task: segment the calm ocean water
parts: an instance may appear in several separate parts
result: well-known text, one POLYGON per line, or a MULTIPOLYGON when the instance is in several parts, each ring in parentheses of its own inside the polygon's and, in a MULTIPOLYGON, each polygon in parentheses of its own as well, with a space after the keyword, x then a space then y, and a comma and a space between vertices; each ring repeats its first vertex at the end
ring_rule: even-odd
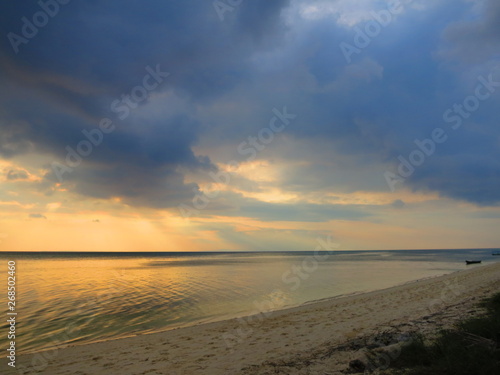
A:
MULTIPOLYGON (((440 275, 480 265, 465 266, 464 259, 482 259, 483 265, 500 259, 492 255, 492 249, 459 250, 361 251, 337 251, 333 254, 321 253, 314 258, 314 252, 286 253, 190 253, 78 254, 50 254, 36 253, 28 254, 0 253, 0 273, 7 278, 7 260, 15 260, 17 265, 17 296, 18 326, 17 348, 20 353, 35 351, 76 342, 81 343, 105 340, 256 313, 260 310, 277 309, 335 296, 384 288, 423 278, 440 275)), ((0 294, 1 310, 7 310, 6 291, 0 294)), ((6 332, 7 325, 2 324, 2 332, 6 332)))

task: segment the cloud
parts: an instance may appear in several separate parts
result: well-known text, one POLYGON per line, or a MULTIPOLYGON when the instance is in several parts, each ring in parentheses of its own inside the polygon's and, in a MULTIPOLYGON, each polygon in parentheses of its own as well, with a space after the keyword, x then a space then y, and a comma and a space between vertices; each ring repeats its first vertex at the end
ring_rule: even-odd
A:
POLYGON ((404 208, 406 204, 405 203, 405 202, 399 199, 397 199, 392 202, 391 206, 398 209, 404 208))
POLYGON ((412 179, 412 185, 415 189, 437 191, 442 195, 450 198, 472 202, 481 206, 496 206, 500 205, 500 192, 495 187, 500 186, 500 167, 499 158, 500 156, 498 151, 490 156, 468 156, 458 155, 452 158, 445 156, 436 158, 420 169, 415 173, 412 179))
POLYGON ((443 55, 450 59, 458 59, 470 63, 481 63, 493 57, 499 58, 500 42, 500 3, 495 0, 486 0, 484 1, 471 2, 469 9, 467 9, 468 15, 459 21, 453 22, 444 30, 443 37, 447 44, 443 51, 443 55), (470 14, 474 15, 471 18, 470 14))
POLYGON ((29 177, 28 173, 24 170, 18 169, 12 169, 7 172, 6 176, 8 181, 23 180, 27 180, 29 177))
MULTIPOLYGON (((82 195, 105 198, 120 197, 130 204, 157 207, 173 207, 183 199, 191 197, 198 191, 196 183, 184 183, 184 172, 216 170, 207 155, 194 155, 193 148, 198 141, 202 126, 196 118, 196 106, 206 101, 211 101, 247 79, 248 57, 269 39, 272 33, 280 34, 280 11, 288 1, 259 1, 246 3, 235 17, 229 31, 219 19, 211 4, 188 1, 178 4, 153 1, 146 7, 136 1, 130 0, 117 6, 105 2, 69 3, 29 44, 21 45, 19 54, 14 54, 10 45, 3 42, 0 48, 0 64, 6 74, 0 75, 0 81, 12 90, 1 95, 5 99, 0 130, 0 155, 9 158, 34 152, 53 155, 55 161, 63 164, 69 149, 75 150, 84 137, 81 131, 94 129, 103 117, 113 118, 116 130, 76 168, 64 176, 65 187, 82 195), (111 109, 111 103, 127 94, 143 80, 146 66, 160 66, 171 73, 166 82, 133 110, 131 115, 121 121, 111 109), (148 108, 154 110, 160 107, 166 108, 163 116, 148 115, 148 108), (78 54, 71 47, 78 45, 78 54)), ((25 5, 10 6, 2 15, 10 20, 1 26, 3 32, 20 31, 21 24, 13 21, 34 13, 39 8, 25 5)), ((52 171, 46 175, 45 181, 56 184, 58 180, 52 171)))
POLYGON ((30 218, 39 219, 47 219, 47 217, 42 214, 38 213, 33 213, 29 215, 30 218))
POLYGON ((186 207, 184 207, 185 213, 192 213, 196 208, 197 216, 219 216, 238 217, 242 216, 268 222, 277 221, 318 222, 324 222, 336 220, 348 220, 355 221, 365 219, 370 217, 374 214, 369 210, 374 207, 367 205, 331 204, 322 204, 310 203, 303 201, 298 201, 278 203, 261 201, 253 198, 244 197, 242 194, 226 191, 219 192, 217 198, 212 200, 208 199, 205 207, 197 206, 191 202, 185 201, 186 207))
MULTIPOLYGON (((498 4, 493 1, 462 2, 440 1, 432 6, 410 7, 392 20, 348 65, 339 46, 341 42, 353 43, 353 25, 361 26, 382 3, 368 0, 359 2, 245 1, 221 21, 210 2, 149 2, 147 7, 138 1, 128 0, 118 4, 101 1, 71 2, 15 55, 6 38, 0 42, 0 84, 0 156, 7 159, 38 155, 65 164, 69 149, 75 151, 87 132, 96 128, 103 117, 111 118, 116 129, 66 174, 60 188, 84 197, 116 199, 127 205, 167 209, 192 200, 218 163, 228 162, 227 156, 245 162, 237 150, 239 144, 269 125, 273 108, 287 107, 298 118, 258 154, 257 159, 273 159, 289 167, 275 186, 256 181, 234 180, 244 189, 261 192, 271 186, 293 194, 308 193, 379 191, 385 189, 383 171, 398 164, 398 155, 407 156, 415 147, 414 140, 426 138, 435 127, 443 126, 443 111, 468 96, 475 87, 469 79, 486 73, 482 61, 491 60, 498 43, 498 4), (158 66, 171 74, 145 100, 135 104, 126 118, 120 119, 110 105, 141 85, 148 66, 158 66), (451 66, 454 57, 466 58, 471 47, 475 58, 461 71, 451 66), (472 7, 476 7, 475 19, 463 20, 472 7), (335 17, 321 17, 324 12, 335 17)), ((496 107, 500 100, 496 94, 486 103, 404 183, 409 189, 437 192, 444 196, 483 205, 496 205, 500 200, 498 189, 498 129, 496 107)), ((323 221, 330 217, 356 220, 365 217, 370 208, 311 205, 277 205, 227 196, 212 203, 232 216, 236 198, 242 214, 265 220, 290 220, 323 221)), ((32 15, 38 8, 37 4, 11 4, 2 12, 1 33, 20 32, 20 17, 32 15)), ((56 194, 59 180, 48 162, 39 189, 56 194)))

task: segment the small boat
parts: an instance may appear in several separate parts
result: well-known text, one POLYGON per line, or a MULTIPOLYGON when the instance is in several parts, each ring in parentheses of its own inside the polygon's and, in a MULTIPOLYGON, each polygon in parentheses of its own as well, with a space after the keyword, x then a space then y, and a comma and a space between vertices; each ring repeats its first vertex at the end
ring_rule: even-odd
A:
POLYGON ((465 261, 467 265, 472 264, 477 264, 481 263, 481 260, 467 260, 465 261))
POLYGON ((500 255, 500 251, 495 251, 491 253, 493 254, 492 255, 496 256, 499 255, 500 255))

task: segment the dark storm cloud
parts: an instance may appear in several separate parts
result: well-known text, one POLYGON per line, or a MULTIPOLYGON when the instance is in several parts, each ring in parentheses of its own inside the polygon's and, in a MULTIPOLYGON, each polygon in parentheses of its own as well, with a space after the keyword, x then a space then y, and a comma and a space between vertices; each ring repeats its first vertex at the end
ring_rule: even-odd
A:
MULTIPOLYGON (((495 162, 499 156, 498 106, 500 102, 499 75, 493 71, 494 91, 486 101, 481 101, 478 109, 467 115, 460 129, 453 131, 443 117, 445 111, 474 94, 480 78, 488 79, 493 63, 485 64, 499 55, 486 47, 500 42, 500 33, 495 33, 498 6, 489 0, 474 25, 488 35, 487 42, 482 38, 477 44, 484 45, 481 64, 461 69, 449 68, 455 62, 447 58, 440 60, 443 40, 440 35, 447 35, 449 24, 467 16, 472 4, 465 2, 458 5, 447 2, 429 12, 408 12, 384 28, 359 55, 355 55, 351 64, 347 64, 337 46, 343 41, 351 42, 357 31, 333 26, 331 19, 319 21, 307 30, 308 36, 300 39, 303 43, 295 45, 294 56, 301 60, 299 65, 284 65, 289 69, 267 85, 281 87, 288 77, 300 77, 297 66, 301 66, 308 75, 307 85, 290 85, 287 95, 290 110, 301 115, 286 132, 304 140, 314 138, 331 144, 331 150, 312 148, 311 152, 318 163, 288 179, 287 185, 310 192, 311 181, 320 180, 316 187, 323 186, 325 180, 330 180, 337 187, 345 185, 325 176, 325 161, 335 161, 335 154, 341 159, 351 154, 353 160, 348 167, 354 172, 368 165, 381 169, 375 182, 371 173, 357 180, 349 179, 349 191, 368 189, 380 190, 383 170, 377 163, 389 163, 396 166, 400 155, 405 157, 416 148, 415 141, 429 138, 433 128, 442 127, 448 132, 448 138, 405 183, 411 189, 438 192, 442 195, 483 205, 500 203, 499 165, 495 162)), ((463 47, 459 38, 446 42, 448 47, 463 47)), ((363 30, 365 23, 357 25, 363 30)))
MULTIPOLYGON (((96 198, 107 199, 116 197, 123 199, 124 203, 137 206, 149 206, 161 208, 171 207, 173 203, 188 199, 198 190, 196 184, 185 184, 182 174, 167 166, 161 167, 147 167, 142 166, 106 163, 88 167, 84 165, 75 169, 74 174, 70 175, 65 185, 75 192, 87 196, 96 198)), ((46 181, 57 182, 57 178, 52 172, 45 176, 46 181)))
POLYGON ((482 206, 494 206, 500 204, 500 194, 498 190, 500 186, 500 156, 498 152, 494 153, 481 155, 478 151, 477 155, 457 155, 452 158, 448 157, 438 157, 416 171, 412 179, 412 187, 419 190, 438 191, 441 195, 456 199, 464 200, 475 203, 482 206))
MULTIPOLYGON (((347 64, 338 45, 344 41, 352 42, 356 31, 319 25, 309 31, 309 36, 297 52, 297 56, 307 50, 309 56, 305 66, 309 74, 315 78, 316 89, 310 90, 305 107, 295 108, 300 114, 307 110, 307 115, 302 117, 302 122, 308 126, 297 126, 289 129, 301 135, 328 136, 341 147, 342 153, 353 153, 377 151, 382 156, 386 153, 390 157, 397 146, 404 148, 405 138, 423 134, 426 129, 432 128, 433 124, 440 121, 441 109, 438 95, 440 87, 439 67, 435 62, 433 53, 436 43, 436 36, 443 26, 439 21, 431 17, 413 20, 410 15, 406 15, 401 19, 393 22, 358 56, 354 56, 352 64, 347 64), (401 37, 391 36, 389 45, 385 44, 385 38, 392 33, 401 37), (408 34, 408 23, 414 28, 413 34, 408 34), (311 40, 315 41, 313 47, 308 44, 311 40)), ((298 87, 296 96, 305 95, 298 87)))
POLYGON ((258 42, 261 42, 266 39, 276 31, 283 30, 284 26, 279 20, 281 11, 288 5, 289 0, 277 0, 273 1, 263 0, 256 0, 252 1, 243 1, 238 12, 237 19, 237 28, 242 31, 243 35, 250 35, 252 39, 258 42))
MULTIPOLYGON (((245 2, 237 19, 242 19, 230 28, 219 20, 211 2, 189 0, 181 2, 169 1, 150 1, 146 3, 135 0, 118 2, 93 1, 89 2, 70 2, 26 45, 21 46, 19 53, 13 61, 38 73, 53 72, 92 84, 114 97, 129 89, 142 74, 144 66, 148 64, 160 63, 172 73, 169 83, 179 89, 185 90, 192 96, 215 95, 226 90, 241 80, 248 65, 245 60, 261 42, 252 42, 252 35, 269 33, 279 25, 279 11, 288 1, 267 2, 263 1, 245 2)), ((31 8, 10 6, 2 16, 10 20, 1 27, 4 34, 21 29, 20 14, 29 17, 40 8, 34 2, 31 8)), ((12 49, 3 38, 5 58, 12 58, 12 49)))
MULTIPOLYGON (((342 41, 352 43, 356 30, 338 25, 332 17, 311 21, 295 18, 285 25, 282 11, 301 2, 275 1, 244 1, 221 21, 210 1, 127 1, 117 2, 92 1, 67 3, 27 44, 21 44, 17 55, 5 36, 10 32, 21 33, 22 17, 29 18, 40 9, 36 1, 9 3, 1 13, 0 79, 1 87, 0 155, 9 158, 29 152, 45 153, 64 163, 68 146, 74 149, 83 138, 82 131, 96 128, 103 117, 111 117, 116 128, 73 172, 65 174, 65 185, 72 191, 92 197, 121 197, 129 204, 168 208, 191 198, 198 190, 197 185, 183 182, 186 171, 204 173, 216 169, 208 155, 196 155, 192 150, 205 137, 215 138, 214 147, 236 145, 268 124, 272 108, 285 106, 298 117, 286 130, 287 137, 311 143, 307 153, 288 156, 310 161, 305 172, 295 171, 284 177, 295 192, 328 189, 327 183, 337 187, 335 177, 325 178, 325 164, 339 156, 349 159, 348 183, 342 184, 342 191, 379 190, 386 164, 397 164, 398 155, 407 156, 415 147, 414 140, 426 138, 435 127, 443 127, 443 111, 472 94, 477 76, 489 73, 481 64, 498 56, 498 18, 500 6, 494 0, 484 1, 476 20, 464 21, 475 3, 446 1, 420 11, 408 8, 347 63, 339 46, 342 41), (171 75, 122 121, 110 108, 111 103, 141 84, 147 68, 159 66, 171 75), (453 59, 466 57, 471 48, 478 63, 459 72, 453 59), (357 168, 381 171, 364 179, 356 175, 357 168), (316 140, 329 144, 328 152, 313 147, 316 140), (210 109, 215 113, 208 121, 205 116, 210 109)), ((499 135, 496 106, 499 102, 500 92, 484 103, 405 183, 412 189, 437 191, 443 195, 480 204, 500 203, 498 152, 499 135)), ((312 205, 293 208, 249 202, 242 214, 274 220, 298 216, 302 209, 307 220, 323 220, 330 215, 356 219, 360 213, 336 211, 312 205)), ((59 181, 52 171, 45 176, 45 185, 59 181)))
MULTIPOLYGON (((65 185, 75 192, 94 197, 123 197, 128 203, 158 207, 169 207, 197 192, 197 184, 185 184, 182 170, 211 170, 215 168, 207 156, 195 156, 191 148, 198 140, 201 124, 189 113, 174 113, 153 119, 131 115, 121 121, 116 121, 117 114, 110 110, 110 104, 142 82, 147 65, 171 74, 156 91, 170 90, 185 103, 212 100, 246 79, 247 59, 279 22, 280 9, 287 1, 249 3, 245 5, 246 14, 235 15, 229 24, 221 23, 210 2, 188 1, 150 1, 146 3, 132 0, 123 2, 105 2, 101 1, 75 2, 60 6, 57 14, 25 43, 12 43, 12 32, 24 38, 23 25, 42 9, 36 1, 10 4, 2 9, 0 62, 2 69, 0 76, 4 89, 0 141, 0 154, 6 158, 29 152, 51 153, 63 165, 69 147, 74 150, 84 138, 82 131, 95 129, 103 117, 113 118, 115 131, 77 167, 64 175, 65 185)), ((44 186, 58 181, 52 170, 45 178, 44 186)), ((167 108, 170 104, 166 99, 162 104, 167 108)), ((145 100, 139 107, 151 101, 145 100)))
POLYGON ((471 20, 466 17, 462 20, 455 22, 448 26, 443 35, 445 40, 449 44, 444 50, 444 54, 452 58, 462 60, 468 63, 481 63, 495 55, 499 58, 500 50, 500 3, 496 0, 486 0, 482 2, 477 2, 476 7, 479 7, 479 16, 471 20))

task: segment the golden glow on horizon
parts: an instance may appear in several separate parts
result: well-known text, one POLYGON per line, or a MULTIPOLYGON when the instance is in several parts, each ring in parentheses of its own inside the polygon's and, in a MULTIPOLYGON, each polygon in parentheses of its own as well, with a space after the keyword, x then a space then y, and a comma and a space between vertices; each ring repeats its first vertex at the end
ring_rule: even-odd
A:
MULTIPOLYGON (((303 204, 332 205, 332 216, 329 221, 299 221, 300 217, 267 220, 245 217, 243 212, 237 216, 215 215, 211 206, 190 218, 182 217, 176 207, 169 210, 131 207, 120 197, 105 199, 86 199, 68 192, 59 184, 54 184, 48 194, 38 188, 36 174, 44 170, 20 168, 13 161, 0 161, 0 222, 0 251, 189 251, 315 249, 317 237, 329 235, 341 245, 340 249, 394 249, 456 247, 495 247, 498 239, 496 220, 500 215, 499 207, 478 207, 470 203, 458 202, 431 194, 410 192, 403 187, 395 193, 361 191, 350 193, 331 191, 300 192, 287 191, 282 179, 285 166, 263 161, 241 163, 237 168, 219 163, 220 170, 231 171, 232 178, 228 184, 217 184, 209 180, 199 184, 201 191, 210 193, 220 190, 222 199, 235 198, 232 213, 237 212, 240 197, 246 205, 249 200, 277 204, 303 204), (347 220, 340 211, 337 217, 336 205, 349 205, 367 215, 347 220), (23 171, 28 178, 8 180, 6 174, 10 170, 23 171), (391 204, 398 199, 406 203, 399 208, 391 204), (243 190, 246 183, 255 184, 243 190)), ((272 210, 273 206, 263 208, 272 210)))
POLYGON ((304 250, 314 249, 316 245, 315 238, 329 235, 340 244, 342 250, 359 249, 385 249, 490 247, 496 236, 494 220, 484 219, 478 220, 478 226, 463 231, 463 227, 467 221, 459 217, 451 219, 446 209, 431 220, 423 221, 420 216, 402 212, 399 222, 395 225, 383 218, 377 218, 377 222, 363 221, 332 220, 328 222, 273 221, 269 222, 243 217, 230 217, 218 216, 188 220, 166 212, 161 215, 137 217, 126 216, 118 217, 102 213, 80 213, 76 215, 52 212, 46 214, 48 218, 26 218, 20 219, 4 217, 0 221, 0 250, 5 251, 203 251, 234 250, 263 250, 257 246, 264 241, 271 244, 277 241, 289 242, 304 250), (233 237, 246 239, 247 244, 244 248, 235 240, 229 240, 222 235, 225 230, 235 231, 233 237), (471 233, 483 235, 481 242, 471 237, 471 233), (440 224, 447 218, 449 225, 444 227, 440 224), (29 227, 29 237, 25 234, 29 227))

